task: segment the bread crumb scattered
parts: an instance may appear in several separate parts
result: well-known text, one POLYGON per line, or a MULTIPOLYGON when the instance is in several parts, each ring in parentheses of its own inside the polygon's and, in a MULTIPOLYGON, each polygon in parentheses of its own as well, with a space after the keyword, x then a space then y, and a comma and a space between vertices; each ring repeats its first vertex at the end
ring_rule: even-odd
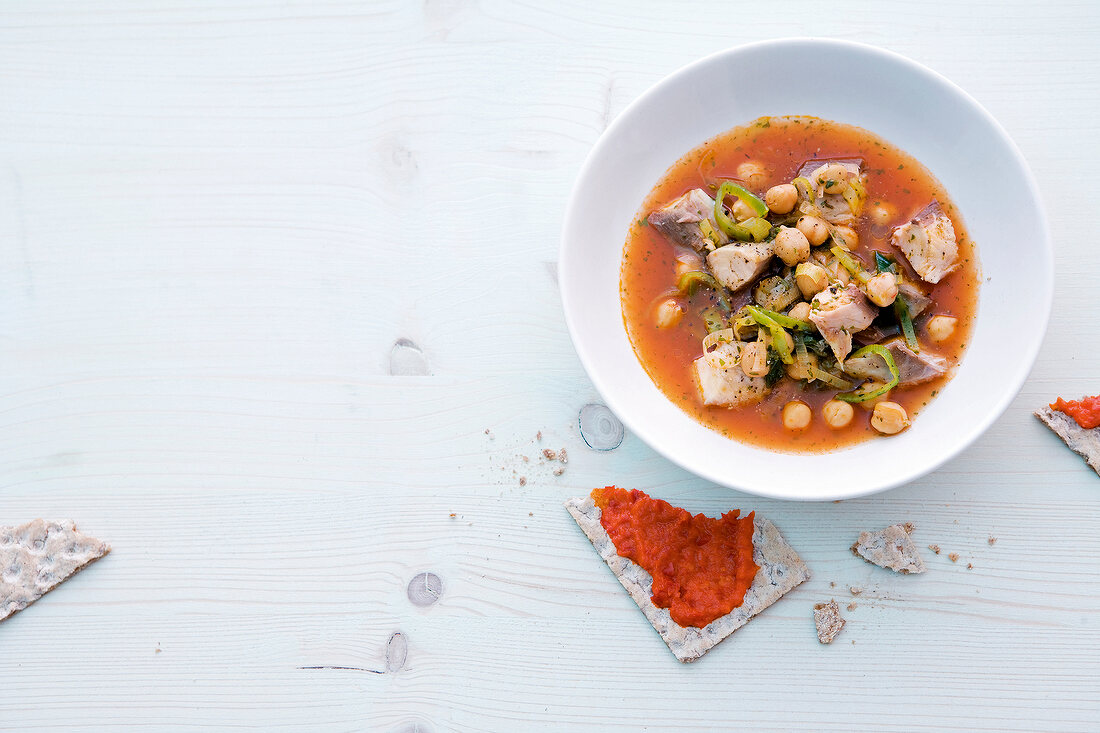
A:
POLYGON ((564 472, 565 468, 557 467, 559 468, 555 468, 552 472, 554 476, 561 476, 564 472))
POLYGON ((967 564, 967 569, 970 570, 972 570, 973 569, 973 565, 970 563, 967 564))
POLYGON ((859 596, 863 591, 863 589, 858 587, 849 587, 850 593, 854 596, 859 596))
POLYGON ((551 460, 557 460, 557 452, 552 449, 546 448, 548 449, 543 449, 542 453, 546 459, 551 460))
POLYGON ((840 610, 834 598, 828 603, 814 604, 814 620, 817 630, 819 642, 823 644, 830 644, 845 625, 845 621, 840 615, 840 610))
POLYGON ((958 553, 949 553, 948 557, 953 563, 958 561, 960 557, 958 553))
POLYGON ((455 512, 453 512, 449 514, 449 517, 453 519, 457 516, 455 512))
POLYGON ((903 528, 907 534, 912 534, 915 528, 913 524, 909 522, 903 523, 903 528))
POLYGON ((836 587, 836 583, 831 581, 830 582, 830 587, 834 588, 836 587))
POLYGON ((533 512, 529 512, 529 517, 533 517, 533 512))
POLYGON ((568 463, 568 458, 567 453, 564 447, 559 450, 558 455, 558 460, 563 464, 568 463))
POLYGON ((520 486, 525 486, 527 482, 527 478, 524 476, 520 476, 518 481, 520 486))
POLYGON ((933 554, 939 555, 941 552, 941 548, 937 545, 929 545, 928 548, 929 549, 935 553, 933 554))
POLYGON ((988 540, 988 544, 991 546, 995 545, 997 541, 997 538, 993 536, 989 536, 988 540))
POLYGON ((524 455, 520 457, 522 458, 522 459, 526 464, 530 460, 528 456, 524 455))
POLYGON ((539 430, 536 434, 536 440, 541 442, 542 438, 542 434, 539 430))
POLYGON ((848 604, 846 608, 849 612, 853 611, 857 608, 857 604, 854 602, 852 602, 848 604))

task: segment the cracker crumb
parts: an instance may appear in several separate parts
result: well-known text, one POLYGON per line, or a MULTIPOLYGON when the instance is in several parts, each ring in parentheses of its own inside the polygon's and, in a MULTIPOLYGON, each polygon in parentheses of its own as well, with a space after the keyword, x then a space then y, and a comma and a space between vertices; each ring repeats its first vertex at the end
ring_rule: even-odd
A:
POLYGON ((484 431, 485 436, 490 434, 490 431, 487 427, 484 431))
POLYGON ((454 512, 453 512, 449 514, 449 517, 453 519, 456 518, 457 514, 454 512))
POLYGON ((988 537, 988 544, 991 546, 995 545, 997 541, 997 538, 992 535, 988 537))
POLYGON ((909 522, 903 523, 903 528, 907 534, 912 534, 915 528, 913 524, 909 522))
POLYGON ((557 452, 552 449, 546 448, 548 449, 543 449, 542 453, 545 458, 552 461, 557 459, 557 452))
POLYGON ((558 467, 559 468, 555 468, 552 472, 554 476, 561 476, 564 472, 564 468, 558 467))
POLYGON ((521 457, 524 463, 529 462, 529 457, 525 455, 521 456, 521 457))
POLYGON ((850 593, 854 596, 859 596, 863 591, 863 589, 858 587, 849 587, 850 593))
POLYGON ((529 517, 533 517, 533 512, 529 512, 529 517))
POLYGON ((568 458, 567 453, 564 447, 559 450, 558 455, 558 460, 563 464, 568 463, 568 458))
POLYGON ((958 561, 960 557, 958 553, 949 553, 948 557, 953 563, 958 561))
POLYGON ((831 581, 830 582, 830 587, 834 588, 836 587, 836 583, 831 581))
POLYGON ((524 476, 520 476, 519 479, 519 485, 521 486, 525 486, 527 482, 527 478, 524 476))
POLYGON ((536 433, 536 440, 541 442, 542 438, 542 434, 541 430, 536 433))
POLYGON ((846 608, 849 612, 853 611, 857 608, 857 604, 854 602, 852 602, 848 604, 846 608))
POLYGON ((935 553, 933 554, 939 555, 941 552, 941 548, 937 545, 929 545, 928 548, 929 549, 935 553))
POLYGON ((845 621, 840 615, 840 610, 834 598, 828 603, 819 603, 814 605, 814 620, 817 630, 819 642, 823 644, 830 644, 845 625, 845 621))
POLYGON ((967 564, 967 569, 970 570, 972 570, 973 569, 973 565, 970 563, 967 564))

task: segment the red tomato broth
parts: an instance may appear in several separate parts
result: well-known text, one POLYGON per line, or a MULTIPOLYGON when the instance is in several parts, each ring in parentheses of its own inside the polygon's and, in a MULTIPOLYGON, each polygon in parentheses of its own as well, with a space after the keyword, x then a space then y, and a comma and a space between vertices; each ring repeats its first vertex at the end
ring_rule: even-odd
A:
MULTIPOLYGON (((922 349, 945 357, 956 366, 965 351, 976 315, 980 272, 976 251, 959 214, 939 182, 913 158, 866 130, 811 117, 765 118, 714 137, 676 162, 649 194, 631 226, 624 249, 620 285, 625 327, 638 358, 658 389, 696 420, 738 441, 787 452, 824 452, 880 436, 870 425, 871 404, 856 405, 856 416, 846 428, 832 429, 823 421, 821 409, 839 390, 805 387, 790 379, 781 380, 759 403, 734 408, 703 405, 693 372, 693 360, 702 355, 701 340, 707 334, 700 310, 716 302, 707 290, 685 299, 676 289, 676 257, 694 251, 670 242, 645 221, 650 213, 697 186, 713 194, 716 180, 737 179, 736 166, 750 159, 760 162, 766 170, 767 183, 750 189, 760 196, 771 186, 790 182, 804 163, 811 159, 862 158, 867 176, 867 201, 864 212, 852 226, 860 239, 853 251, 869 270, 874 268, 874 250, 895 256, 908 280, 921 281, 889 241, 891 232, 934 199, 938 200, 954 226, 959 248, 959 267, 928 292, 934 302, 917 321, 917 336, 922 349), (799 433, 783 427, 781 409, 790 400, 804 401, 814 413, 810 426, 799 433), (657 328, 654 318, 655 305, 674 294, 685 307, 685 315, 677 327, 657 328), (951 315, 959 320, 953 336, 939 343, 931 342, 922 325, 933 315, 951 315), (881 201, 894 206, 895 214, 887 225, 872 226, 866 212, 881 201)), ((894 389, 888 398, 904 406, 911 418, 937 394, 952 374, 924 384, 894 389)), ((735 294, 733 310, 751 300, 751 287, 735 294)))
POLYGON ((724 513, 719 520, 700 514, 694 515, 665 501, 651 498, 643 492, 610 486, 590 492, 601 513, 601 524, 610 536, 618 554, 635 562, 653 577, 652 600, 657 607, 669 609, 673 620, 683 627, 703 627, 740 606, 759 569, 753 559, 754 513, 740 519, 738 510, 724 513))

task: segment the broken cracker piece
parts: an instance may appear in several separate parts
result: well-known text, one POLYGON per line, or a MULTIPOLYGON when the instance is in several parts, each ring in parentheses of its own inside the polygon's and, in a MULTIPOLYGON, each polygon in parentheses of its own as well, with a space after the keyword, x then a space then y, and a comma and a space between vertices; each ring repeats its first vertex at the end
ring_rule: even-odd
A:
POLYGON ((906 527, 911 531, 912 525, 895 524, 877 532, 862 532, 856 543, 851 546, 853 554, 881 567, 905 574, 926 572, 926 568, 916 546, 910 537, 906 527))
POLYGON ((846 623, 840 614, 840 610, 834 598, 828 603, 819 603, 814 605, 814 620, 817 630, 819 642, 823 644, 830 644, 834 640, 846 623))
POLYGON ((1062 439, 1069 448, 1083 457, 1091 468, 1100 476, 1100 428, 1087 429, 1083 428, 1071 417, 1064 413, 1053 410, 1047 405, 1033 414, 1062 439))
POLYGON ((652 576, 638 564, 617 554, 614 544, 600 522, 601 512, 590 496, 568 499, 564 505, 610 569, 679 661, 693 662, 798 585, 811 577, 809 570, 771 522, 758 516, 754 518, 753 559, 759 569, 740 606, 703 627, 683 627, 673 621, 669 609, 657 607, 652 601, 652 576))
POLYGON ((110 548, 107 544, 76 531, 72 521, 53 522, 37 519, 20 526, 0 527, 0 621, 30 605, 80 570, 109 552, 110 548))

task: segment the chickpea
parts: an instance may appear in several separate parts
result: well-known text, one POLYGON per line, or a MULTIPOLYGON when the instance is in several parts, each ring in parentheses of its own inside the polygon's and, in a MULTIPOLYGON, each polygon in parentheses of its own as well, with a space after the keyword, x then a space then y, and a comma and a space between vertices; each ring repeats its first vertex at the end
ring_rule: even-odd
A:
POLYGON ((797 221, 796 225, 797 229, 803 233, 811 246, 818 246, 825 242, 829 235, 829 231, 825 222, 818 218, 813 216, 803 216, 797 221))
POLYGON ((731 207, 731 211, 735 219, 740 222, 756 216, 752 210, 745 202, 740 199, 736 199, 731 207))
POLYGON ((834 228, 833 236, 834 240, 842 240, 838 243, 841 243, 849 249, 855 249, 858 245, 859 239, 858 235, 851 227, 845 226, 838 226, 834 228))
POLYGON ((782 184, 771 187, 765 194, 765 203, 771 211, 777 214, 786 214, 793 210, 797 202, 798 194, 797 188, 792 184, 782 184))
POLYGON ((888 435, 892 435, 902 431, 910 424, 906 411, 900 404, 893 402, 881 402, 876 405, 871 418, 872 427, 881 433, 888 435))
POLYGON ((830 428, 837 429, 843 428, 850 424, 854 415, 854 409, 851 404, 838 400, 830 400, 822 408, 823 416, 826 423, 830 428))
POLYGON ((896 209, 890 204, 883 202, 879 202, 869 210, 869 215, 870 219, 873 224, 884 226, 888 224, 893 219, 896 214, 896 209))
POLYGON ((804 321, 808 320, 811 310, 810 304, 806 302, 799 302, 788 310, 787 316, 795 319, 804 321))
POLYGON ((797 228, 781 227, 774 241, 774 252, 787 266, 793 266, 808 259, 810 254, 810 244, 805 234, 797 228))
POLYGON ((793 379, 802 380, 807 380, 811 379, 812 375, 808 366, 816 367, 818 364, 818 360, 815 354, 807 354, 809 365, 804 367, 797 362, 786 366, 786 374, 793 379))
POLYGON ((684 310, 676 300, 671 298, 663 301, 656 307, 656 323, 659 328, 670 328, 678 324, 684 315, 684 310))
POLYGON ((809 406, 802 402, 798 401, 791 401, 786 404, 782 411, 782 418, 784 426, 789 430, 796 431, 802 430, 809 426, 812 418, 812 412, 809 406))
POLYGON ((826 288, 828 284, 828 274, 825 269, 816 263, 805 262, 798 264, 795 270, 795 281, 800 291, 805 298, 811 298, 826 288))
POLYGON ((759 189, 764 185, 766 178, 766 171, 763 165, 757 161, 752 160, 741 163, 737 168, 737 177, 749 184, 749 187, 759 189))
POLYGON ((767 363, 767 355, 766 346, 760 342, 751 342, 742 347, 740 363, 742 371, 747 375, 751 377, 761 377, 766 376, 769 370, 767 363))
POLYGON ((941 342, 947 340, 953 335, 957 325, 957 319, 950 316, 938 315, 931 318, 928 322, 926 327, 930 338, 935 342, 941 342))
POLYGON ((866 293, 869 299, 876 305, 883 307, 891 305, 895 300, 898 294, 898 287, 895 275, 889 272, 882 272, 870 278, 866 284, 866 293))
POLYGON ((686 272, 695 271, 703 270, 703 261, 693 255, 683 255, 677 259, 675 271, 678 278, 686 272))
POLYGON ((817 176, 818 180, 824 187, 825 194, 840 194, 847 189, 849 173, 843 165, 837 163, 833 163, 825 166, 817 176))

